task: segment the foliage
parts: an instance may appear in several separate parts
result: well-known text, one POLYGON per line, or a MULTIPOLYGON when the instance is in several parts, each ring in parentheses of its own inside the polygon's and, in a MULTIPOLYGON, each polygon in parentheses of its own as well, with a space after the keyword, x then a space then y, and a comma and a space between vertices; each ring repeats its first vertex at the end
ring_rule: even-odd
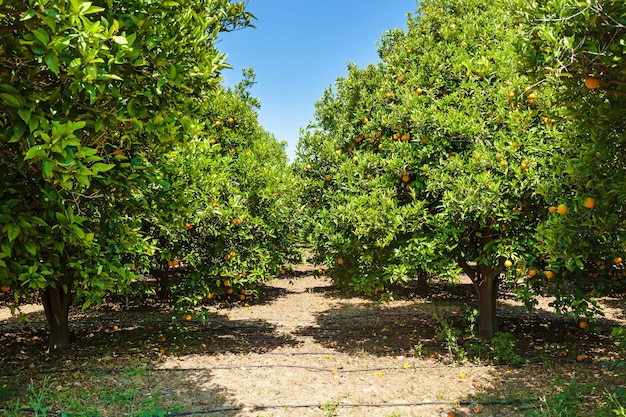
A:
MULTIPOLYGON (((624 37, 626 33, 624 17, 626 10, 623 1, 582 2, 565 0, 545 2, 513 2, 526 33, 517 44, 517 51, 524 70, 539 84, 551 85, 560 92, 539 105, 560 120, 568 120, 569 128, 561 133, 570 144, 569 151, 555 155, 555 181, 539 187, 538 192, 554 204, 565 204, 569 209, 567 216, 553 216, 540 229, 539 249, 546 254, 546 260, 563 281, 574 279, 578 285, 573 291, 601 295, 616 289, 624 289, 624 265, 621 259, 625 251, 626 233, 625 203, 626 199, 626 148, 623 109, 626 102, 626 74, 624 37)), ((577 294, 561 300, 563 304, 576 302, 577 294)))
POLYGON ((198 305, 207 299, 217 300, 230 295, 244 301, 255 293, 258 285, 279 274, 289 262, 298 260, 293 237, 293 220, 295 193, 283 146, 258 125, 256 114, 243 98, 228 90, 220 90, 206 106, 207 128, 184 146, 170 150, 161 166, 162 176, 143 198, 150 201, 151 215, 142 227, 149 233, 158 249, 153 257, 142 257, 136 261, 147 271, 182 274, 184 278, 176 283, 174 288, 182 308, 198 305))
MULTIPOLYGON (((476 1, 426 1, 408 22, 409 32, 390 31, 380 40, 379 53, 382 63, 361 69, 350 64, 348 76, 337 80, 316 105, 316 124, 300 137, 298 165, 306 187, 306 198, 311 201, 309 234, 319 262, 331 265, 330 275, 338 283, 369 294, 379 292, 390 299, 389 286, 419 276, 456 277, 461 269, 471 277, 479 296, 480 334, 490 339, 497 330, 495 299, 502 274, 526 304, 532 306, 534 295, 564 291, 542 273, 528 275, 529 270, 544 271, 546 264, 536 249, 535 229, 550 215, 545 199, 536 190, 541 185, 554 183, 552 157, 567 148, 560 133, 567 125, 537 107, 540 102, 556 93, 551 85, 533 86, 516 71, 512 45, 520 32, 506 7, 476 1), (506 259, 513 263, 507 271, 506 259)), ((573 304, 557 298, 556 307, 568 310, 573 304)), ((585 311, 589 304, 581 303, 573 308, 585 311)))
POLYGON ((135 275, 122 260, 125 254, 152 253, 153 249, 141 229, 142 219, 149 207, 139 198, 155 181, 164 155, 203 128, 203 104, 209 100, 219 82, 218 73, 226 67, 225 56, 213 48, 218 32, 247 25, 251 16, 243 8, 243 4, 223 0, 208 2, 196 1, 181 5, 175 2, 118 1, 94 2, 83 1, 3 0, 0 4, 0 31, 13 34, 0 39, 0 123, 2 151, 0 157, 0 282, 13 289, 16 302, 21 293, 41 291, 53 334, 61 335, 59 340, 51 340, 51 349, 67 347, 67 309, 75 292, 85 308, 109 291, 125 291, 135 275))

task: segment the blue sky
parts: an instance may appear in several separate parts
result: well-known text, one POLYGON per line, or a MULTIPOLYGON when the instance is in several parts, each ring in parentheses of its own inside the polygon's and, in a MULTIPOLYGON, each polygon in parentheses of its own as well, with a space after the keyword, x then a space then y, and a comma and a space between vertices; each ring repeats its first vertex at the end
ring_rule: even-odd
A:
POLYGON ((249 0, 247 8, 257 19, 253 24, 257 27, 223 34, 217 48, 228 55, 228 62, 234 68, 222 72, 226 86, 231 86, 241 80, 241 68, 253 67, 258 78, 250 93, 262 101, 258 119, 265 129, 273 134, 281 141, 287 142, 287 153, 290 159, 294 160, 299 129, 306 126, 314 117, 314 102, 320 99, 325 89, 339 77, 347 75, 346 64, 351 61, 362 67, 378 61, 376 46, 384 31, 395 28, 406 29, 407 13, 416 11, 417 5, 415 0, 249 0))

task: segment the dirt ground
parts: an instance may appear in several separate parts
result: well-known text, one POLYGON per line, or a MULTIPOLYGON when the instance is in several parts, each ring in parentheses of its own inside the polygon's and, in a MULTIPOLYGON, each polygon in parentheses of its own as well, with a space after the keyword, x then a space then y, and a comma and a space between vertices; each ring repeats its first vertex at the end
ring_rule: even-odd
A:
MULTIPOLYGON (((45 355, 45 322, 39 305, 23 308, 30 321, 22 325, 4 308, 0 309, 0 343, 2 347, 0 375, 53 376, 54 390, 59 393, 96 383, 104 387, 130 383, 136 378, 150 379, 150 384, 135 385, 146 396, 159 394, 161 405, 178 404, 180 411, 200 415, 249 417, 352 416, 433 416, 524 416, 528 410, 540 408, 548 391, 570 383, 603 383, 623 386, 626 376, 604 365, 619 359, 621 352, 608 336, 613 326, 626 326, 626 313, 622 299, 603 299, 607 313, 593 332, 581 330, 575 322, 551 314, 544 299, 537 310, 527 314, 511 297, 504 297, 500 305, 501 329, 516 334, 519 354, 528 362, 521 366, 477 364, 453 359, 446 344, 436 338, 436 316, 463 327, 463 305, 476 303, 468 284, 434 284, 432 294, 423 299, 409 290, 389 304, 343 294, 327 278, 314 275, 311 264, 298 267, 291 276, 268 283, 257 301, 212 307, 208 322, 171 320, 172 313, 161 305, 147 301, 139 304, 111 303, 86 311, 73 310, 71 319, 74 342, 72 351, 62 355, 45 355), (575 359, 581 353, 588 357, 581 363, 575 359), (86 377, 100 371, 98 379, 86 377), (129 373, 129 368, 148 371, 129 373)), ((115 409, 99 404, 102 415, 115 415, 115 409)))

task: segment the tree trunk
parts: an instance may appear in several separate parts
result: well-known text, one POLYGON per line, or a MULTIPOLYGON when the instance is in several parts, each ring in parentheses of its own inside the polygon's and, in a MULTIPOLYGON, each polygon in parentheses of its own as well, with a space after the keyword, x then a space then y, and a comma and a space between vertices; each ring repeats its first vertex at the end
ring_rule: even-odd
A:
POLYGON ((480 337, 487 340, 492 339, 498 330, 497 307, 497 297, 502 269, 498 269, 485 265, 470 266, 463 258, 459 257, 458 263, 469 277, 478 296, 479 308, 479 325, 478 332, 480 337))
POLYGON ((479 309, 479 336, 484 339, 488 340, 492 339, 498 330, 497 307, 497 295, 499 284, 499 272, 487 266, 480 266, 478 269, 478 275, 475 287, 478 295, 479 309))
POLYGON ((170 273, 169 268, 166 262, 161 265, 161 269, 157 272, 158 282, 158 286, 159 288, 158 295, 161 300, 168 300, 171 296, 170 273))
POLYGON ((59 288, 48 287, 40 293, 49 328, 49 352, 61 351, 69 348, 70 343, 69 330, 69 309, 71 305, 73 293, 70 288, 66 293, 60 285, 59 288))

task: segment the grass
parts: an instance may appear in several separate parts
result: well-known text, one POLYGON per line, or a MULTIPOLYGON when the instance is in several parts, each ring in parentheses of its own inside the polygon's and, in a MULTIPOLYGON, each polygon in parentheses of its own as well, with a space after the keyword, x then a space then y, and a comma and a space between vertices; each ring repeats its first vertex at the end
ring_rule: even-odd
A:
MULTIPOLYGON (((4 414, 8 417, 23 416, 26 409, 35 416, 64 415, 75 417, 91 417, 117 415, 124 415, 130 417, 139 417, 156 416, 185 411, 186 404, 180 400, 174 391, 168 390, 167 381, 172 382, 171 377, 165 378, 157 373, 151 373, 142 369, 133 369, 122 372, 106 374, 100 372, 68 373, 60 377, 47 376, 40 380, 31 379, 27 394, 17 396, 18 390, 10 392, 13 399, 4 406, 4 414)), ((203 398, 209 397, 215 401, 214 408, 222 407, 225 399, 223 395, 211 392, 204 392, 203 398)))

